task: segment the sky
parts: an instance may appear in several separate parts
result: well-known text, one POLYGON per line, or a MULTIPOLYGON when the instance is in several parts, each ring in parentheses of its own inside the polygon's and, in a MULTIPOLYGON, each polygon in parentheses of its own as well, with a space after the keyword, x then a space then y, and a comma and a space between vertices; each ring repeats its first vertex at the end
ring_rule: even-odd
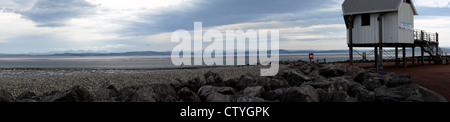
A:
MULTIPOLYGON (((274 29, 280 31, 280 49, 299 50, 326 50, 347 49, 345 26, 342 16, 341 4, 345 0, 0 0, 0 53, 18 54, 23 53, 47 53, 70 52, 118 52, 141 51, 171 51, 178 43, 170 42, 172 33, 178 29, 193 30, 194 22, 203 22, 203 30, 216 29, 221 31, 241 29, 245 31, 249 29, 274 29)), ((431 32, 440 32, 441 47, 450 47, 450 0, 413 0, 419 13, 415 18, 415 29, 422 29, 431 32)))

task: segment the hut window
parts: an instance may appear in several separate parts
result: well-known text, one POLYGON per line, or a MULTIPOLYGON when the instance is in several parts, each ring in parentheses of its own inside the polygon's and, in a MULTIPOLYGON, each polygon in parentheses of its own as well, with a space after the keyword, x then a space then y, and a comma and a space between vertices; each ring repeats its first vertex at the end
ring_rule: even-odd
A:
POLYGON ((361 26, 370 26, 370 14, 363 14, 361 18, 361 26))

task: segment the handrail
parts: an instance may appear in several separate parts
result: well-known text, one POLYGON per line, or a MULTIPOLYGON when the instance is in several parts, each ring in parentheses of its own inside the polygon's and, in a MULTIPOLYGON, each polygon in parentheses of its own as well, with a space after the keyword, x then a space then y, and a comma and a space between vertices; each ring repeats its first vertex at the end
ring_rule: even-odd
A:
POLYGON ((414 32, 414 40, 417 41, 423 41, 436 42, 437 40, 437 33, 433 33, 427 32, 423 30, 415 29, 414 32))

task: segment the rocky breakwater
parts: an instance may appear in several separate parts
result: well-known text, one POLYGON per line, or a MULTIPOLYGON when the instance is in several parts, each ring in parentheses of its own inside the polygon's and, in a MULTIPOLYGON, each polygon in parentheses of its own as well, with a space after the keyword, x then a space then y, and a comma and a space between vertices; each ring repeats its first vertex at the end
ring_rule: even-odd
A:
POLYGON ((210 71, 202 77, 186 80, 176 79, 159 83, 137 86, 128 86, 119 90, 114 86, 107 83, 102 83, 94 92, 89 92, 81 86, 75 86, 65 91, 56 91, 39 95, 29 91, 26 91, 14 98, 7 90, 0 90, 0 101, 3 102, 107 102, 420 102, 424 101, 421 91, 418 85, 411 82, 409 75, 397 75, 393 73, 380 73, 355 67, 345 67, 341 65, 333 64, 318 64, 298 61, 300 62, 281 62, 285 67, 281 69, 278 75, 271 77, 267 77, 248 75, 243 75, 237 79, 231 79, 225 80, 218 74, 210 71))

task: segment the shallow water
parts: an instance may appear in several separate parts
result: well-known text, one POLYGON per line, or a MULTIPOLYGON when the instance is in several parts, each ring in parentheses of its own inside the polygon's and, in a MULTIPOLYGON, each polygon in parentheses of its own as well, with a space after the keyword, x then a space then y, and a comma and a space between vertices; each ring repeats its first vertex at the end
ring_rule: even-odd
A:
MULTIPOLYGON (((172 64, 170 56, 2 56, 0 59, 0 68, 128 68, 132 69, 137 68, 174 68, 179 67, 172 64)), ((315 53, 315 59, 312 61, 317 61, 318 58, 322 63, 325 58, 327 62, 343 61, 348 60, 348 53, 315 53)), ((295 61, 300 59, 305 61, 309 61, 308 54, 306 53, 301 53, 299 54, 283 54, 279 56, 280 60, 289 61, 295 61)), ((361 60, 363 57, 356 53, 354 55, 354 60, 361 60)), ((368 55, 368 59, 373 61, 373 55, 368 55)), ((385 59, 392 56, 384 55, 385 59)))

